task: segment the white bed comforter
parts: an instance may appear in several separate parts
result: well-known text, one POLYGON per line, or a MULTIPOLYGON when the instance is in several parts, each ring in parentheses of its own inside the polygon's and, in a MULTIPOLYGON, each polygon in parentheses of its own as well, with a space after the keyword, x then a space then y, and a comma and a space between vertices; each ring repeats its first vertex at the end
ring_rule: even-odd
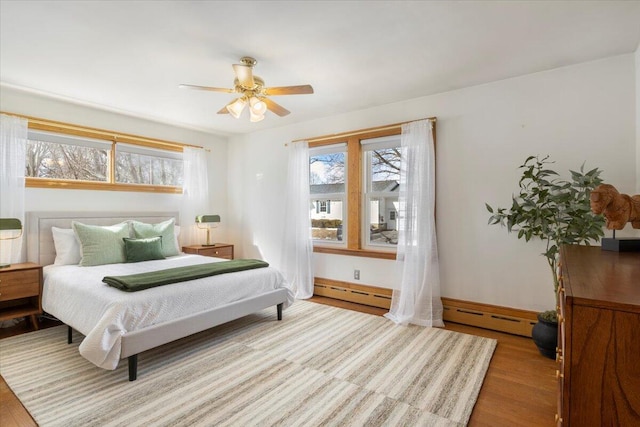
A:
MULTIPOLYGON (((126 333, 230 303, 271 290, 287 286, 283 275, 277 270, 270 267, 225 274, 191 281, 167 285, 136 292, 124 292, 102 283, 102 277, 124 275, 226 260, 196 255, 182 255, 161 260, 124 264, 113 264, 89 267, 81 267, 74 265, 52 265, 44 267, 44 283, 42 301, 43 309, 86 336, 79 348, 81 355, 99 367, 112 370, 116 368, 120 359, 121 337, 126 333)), ((285 307, 294 301, 293 293, 289 289, 289 297, 285 307)))

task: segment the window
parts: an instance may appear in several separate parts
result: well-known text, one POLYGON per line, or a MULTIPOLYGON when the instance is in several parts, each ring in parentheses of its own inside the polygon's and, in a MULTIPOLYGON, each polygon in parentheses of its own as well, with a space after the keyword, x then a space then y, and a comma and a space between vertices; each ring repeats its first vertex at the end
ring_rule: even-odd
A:
POLYGON ((364 222, 362 228, 365 234, 363 238, 364 246, 379 249, 396 248, 398 240, 398 231, 395 212, 397 212, 400 177, 401 149, 400 135, 362 140, 360 140, 363 163, 362 167, 364 184, 363 201, 364 222))
POLYGON ((128 144, 117 144, 116 149, 116 158, 115 177, 117 183, 143 184, 169 186, 181 186, 183 181, 183 166, 181 153, 178 153, 136 146, 128 144))
POLYGON ((108 154, 111 148, 111 142, 79 138, 47 132, 30 131, 28 133, 28 139, 26 151, 26 177, 107 182, 108 176, 108 154))
POLYGON ((315 252, 362 256, 387 259, 394 259, 398 241, 398 222, 403 217, 399 213, 398 199, 400 186, 400 164, 402 157, 400 138, 401 125, 393 125, 387 127, 358 131, 342 135, 317 138, 310 141, 310 191, 311 227, 315 252))
POLYGON ((344 232, 343 228, 344 210, 346 203, 345 191, 346 175, 346 144, 337 144, 326 147, 321 147, 310 150, 310 184, 311 206, 311 234, 315 242, 344 246, 344 232))
POLYGON ((169 193, 181 193, 183 180, 182 144, 139 137, 132 135, 116 135, 112 132, 32 118, 28 117, 29 127, 26 155, 25 174, 27 187, 164 192, 169 193))

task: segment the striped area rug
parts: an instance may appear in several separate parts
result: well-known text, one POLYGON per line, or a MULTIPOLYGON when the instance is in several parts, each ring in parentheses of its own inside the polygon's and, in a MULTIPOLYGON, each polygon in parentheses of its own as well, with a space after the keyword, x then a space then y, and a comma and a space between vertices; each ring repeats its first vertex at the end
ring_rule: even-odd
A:
POLYGON ((283 321, 275 321, 275 307, 141 354, 139 358, 138 380, 128 382, 126 360, 114 372, 97 368, 79 355, 77 347, 83 336, 77 334, 72 345, 66 345, 66 327, 60 326, 0 340, 0 373, 40 426, 378 426, 463 426, 468 422, 496 344, 495 340, 434 328, 396 326, 385 318, 298 300, 294 305, 285 311, 283 321))

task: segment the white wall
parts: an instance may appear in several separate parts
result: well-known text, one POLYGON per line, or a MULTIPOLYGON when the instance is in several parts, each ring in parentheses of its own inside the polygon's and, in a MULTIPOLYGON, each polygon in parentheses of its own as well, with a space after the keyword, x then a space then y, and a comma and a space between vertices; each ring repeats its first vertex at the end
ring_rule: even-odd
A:
MULTIPOLYGON (((633 192, 636 186, 635 94, 634 55, 629 54, 374 108, 231 138, 229 148, 229 212, 233 222, 231 240, 236 243, 238 253, 248 257, 261 256, 276 265, 280 264, 280 251, 284 226, 283 211, 287 164, 286 143, 295 139, 342 132, 437 115, 437 224, 443 296, 533 310, 552 309, 554 302, 550 273, 543 257, 539 255, 543 248, 539 242, 526 244, 504 230, 487 225, 488 215, 483 203, 509 207, 511 194, 517 190, 518 167, 529 154, 551 155, 559 172, 582 165, 603 168, 605 181, 615 184, 621 192, 633 192)), ((353 282, 353 268, 361 269, 361 284, 392 287, 398 283, 393 261, 331 255, 315 254, 315 276, 353 282)))
MULTIPOLYGON (((167 125, 160 123, 71 103, 5 87, 0 87, 0 111, 21 114, 51 120, 148 137, 202 146, 208 149, 208 162, 210 197, 210 213, 220 214, 223 220, 220 227, 214 231, 214 238, 219 241, 227 240, 227 228, 224 221, 228 216, 227 207, 227 138, 167 125)), ((112 191, 96 191, 30 188, 26 190, 25 211, 48 211, 52 210, 71 211, 93 211, 110 210, 133 211, 180 211, 181 195, 112 191)))

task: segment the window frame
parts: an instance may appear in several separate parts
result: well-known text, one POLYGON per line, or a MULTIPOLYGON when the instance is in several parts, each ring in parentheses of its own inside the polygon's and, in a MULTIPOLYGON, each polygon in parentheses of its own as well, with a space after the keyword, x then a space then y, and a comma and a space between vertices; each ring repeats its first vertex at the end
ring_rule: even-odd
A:
MULTIPOLYGON (((363 187, 364 181, 362 140, 401 135, 402 123, 382 127, 350 132, 340 135, 333 135, 306 139, 310 148, 347 143, 346 215, 342 225, 346 239, 346 247, 339 247, 313 242, 313 253, 320 253, 363 257, 392 260, 396 260, 397 248, 393 247, 378 250, 364 244, 363 239, 363 226, 364 220, 363 203, 364 191, 363 187)), ((432 130, 435 149, 436 141, 436 117, 429 117, 433 124, 432 130)))
POLYGON ((169 141, 144 137, 130 134, 119 133, 107 130, 54 121, 10 113, 1 112, 5 114, 12 115, 28 119, 28 130, 49 132, 67 136, 94 139, 111 143, 111 148, 108 152, 108 176, 106 182, 30 177, 25 177, 25 187, 31 188, 71 189, 109 191, 145 192, 159 193, 182 194, 182 186, 173 186, 142 184, 118 183, 115 179, 115 165, 116 147, 119 143, 160 150, 182 153, 185 146, 197 146, 169 141))
MULTIPOLYGON (((375 198, 386 198, 394 196, 391 192, 377 191, 368 188, 371 183, 372 171, 369 153, 376 150, 387 148, 400 147, 400 133, 394 135, 372 138, 360 139, 360 147, 362 159, 362 174, 363 179, 362 192, 362 200, 363 212, 361 228, 362 236, 362 247, 366 250, 390 252, 397 253, 397 245, 381 243, 373 243, 369 240, 370 234, 371 200, 375 198)), ((399 197, 399 192, 394 197, 399 197)), ((385 219, 388 223, 389 218, 385 219)))
MULTIPOLYGON (((341 202, 342 214, 341 240, 324 240, 311 238, 314 246, 343 250, 347 247, 348 232, 343 225, 346 223, 346 214, 348 211, 348 202, 347 197, 348 181, 349 177, 345 175, 345 193, 310 193, 310 202, 318 202, 317 208, 320 210, 319 204, 326 201, 328 211, 331 200, 335 200, 341 202)), ((310 148, 309 157, 325 154, 338 153, 344 153, 346 162, 345 167, 347 169, 349 160, 345 142, 336 142, 331 144, 320 144, 310 148), (318 148, 323 146, 330 147, 335 146, 335 150, 331 149, 324 150, 318 148)), ((331 212, 325 212, 328 214, 331 212)))

